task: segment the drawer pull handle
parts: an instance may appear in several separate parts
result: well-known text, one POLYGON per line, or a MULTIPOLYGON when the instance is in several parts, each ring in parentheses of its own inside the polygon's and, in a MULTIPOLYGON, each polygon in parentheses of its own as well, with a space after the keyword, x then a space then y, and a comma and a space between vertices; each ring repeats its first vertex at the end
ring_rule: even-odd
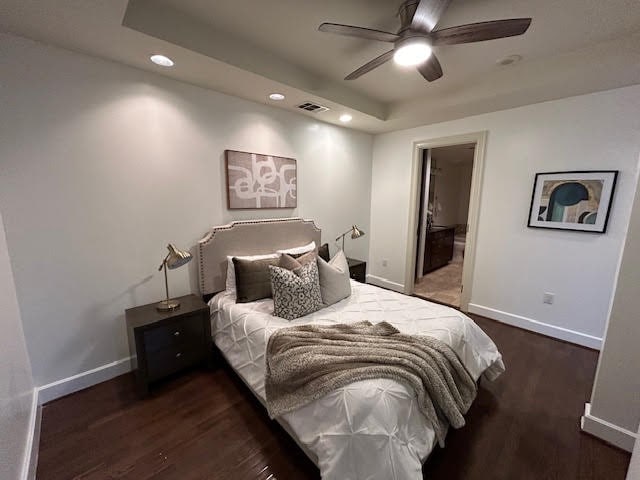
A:
POLYGON ((177 358, 181 357, 182 353, 180 352, 179 351, 176 355, 176 359, 177 358))
POLYGON ((180 332, 179 331, 175 331, 174 334, 174 336, 179 336, 180 334, 180 332))

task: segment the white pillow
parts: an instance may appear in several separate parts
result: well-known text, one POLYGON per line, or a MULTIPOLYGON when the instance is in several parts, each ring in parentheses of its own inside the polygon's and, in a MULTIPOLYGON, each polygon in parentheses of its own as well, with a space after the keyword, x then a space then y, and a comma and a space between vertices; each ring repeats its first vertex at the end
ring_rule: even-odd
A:
POLYGON ((290 254, 288 255, 295 254, 293 255, 303 254, 311 251, 315 249, 316 247, 315 241, 313 241, 308 244, 303 246, 291 248, 283 250, 277 250, 276 254, 290 254))
POLYGON ((341 249, 328 263, 318 256, 317 260, 320 286, 322 300, 325 306, 331 305, 351 295, 351 286, 348 262, 344 253, 341 249))
POLYGON ((226 286, 226 290, 235 294, 236 292, 236 282, 235 269, 233 261, 233 257, 246 260, 258 260, 272 258, 278 258, 280 254, 276 253, 259 255, 247 256, 227 256, 227 267, 226 286))

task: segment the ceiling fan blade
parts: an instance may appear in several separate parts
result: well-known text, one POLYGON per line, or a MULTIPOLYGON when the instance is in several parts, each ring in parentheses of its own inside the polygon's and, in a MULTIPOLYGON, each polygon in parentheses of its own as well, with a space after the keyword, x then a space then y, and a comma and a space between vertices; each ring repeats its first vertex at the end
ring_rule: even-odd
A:
POLYGON ((532 20, 531 18, 521 18, 517 19, 512 19, 482 22, 458 26, 435 31, 431 32, 431 39, 434 46, 450 45, 477 42, 508 37, 520 35, 526 32, 530 25, 532 20))
POLYGON ((413 17, 411 24, 412 29, 428 33, 432 31, 449 5, 452 0, 420 0, 413 17))
POLYGON ((361 27, 330 23, 323 23, 318 27, 319 31, 330 33, 367 39, 372 40, 393 43, 401 37, 393 33, 387 32, 361 27))
POLYGON ((422 64, 417 66, 417 69, 420 73, 427 81, 431 82, 436 80, 443 76, 442 68, 437 58, 433 53, 428 60, 422 64))
POLYGON ((356 79, 374 69, 380 66, 391 59, 394 53, 394 49, 390 51, 385 53, 367 63, 350 74, 344 80, 352 80, 356 79))

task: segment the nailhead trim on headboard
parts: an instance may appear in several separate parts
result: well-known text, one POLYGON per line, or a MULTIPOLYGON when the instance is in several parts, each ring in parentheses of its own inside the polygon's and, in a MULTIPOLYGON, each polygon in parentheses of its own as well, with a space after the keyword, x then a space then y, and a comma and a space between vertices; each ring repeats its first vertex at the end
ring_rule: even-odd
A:
POLYGON ((297 223, 308 228, 311 227, 312 231, 317 232, 319 235, 322 231, 316 226, 313 220, 308 220, 297 217, 292 218, 264 219, 235 221, 226 225, 212 227, 212 228, 198 243, 198 249, 199 280, 201 295, 216 293, 208 290, 206 283, 205 258, 206 254, 205 247, 211 243, 219 232, 228 231, 232 230, 238 226, 249 225, 280 224, 288 224, 297 223))

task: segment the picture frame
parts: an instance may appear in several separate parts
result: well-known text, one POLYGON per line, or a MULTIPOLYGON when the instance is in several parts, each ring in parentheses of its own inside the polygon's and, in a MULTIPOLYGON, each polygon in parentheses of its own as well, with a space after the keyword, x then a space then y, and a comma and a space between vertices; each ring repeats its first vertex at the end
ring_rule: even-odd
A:
POLYGON ((292 209, 297 207, 297 161, 291 158, 231 150, 225 150, 225 161, 227 200, 228 209, 292 209))
POLYGON ((598 171, 570 171, 537 173, 534 180, 528 223, 527 227, 597 233, 605 233, 607 228, 618 175, 618 170, 602 170, 598 171))

